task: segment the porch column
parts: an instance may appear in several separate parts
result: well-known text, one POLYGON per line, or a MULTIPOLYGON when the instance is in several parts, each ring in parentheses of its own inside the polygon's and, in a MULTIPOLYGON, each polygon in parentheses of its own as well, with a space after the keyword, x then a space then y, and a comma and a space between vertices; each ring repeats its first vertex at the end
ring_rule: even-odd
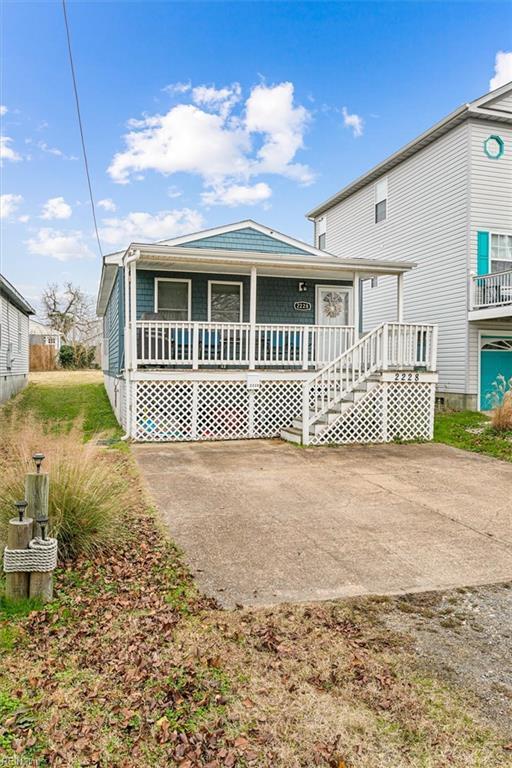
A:
POLYGON ((404 273, 397 274, 397 323, 404 323, 404 273))
POLYGON ((256 327, 256 312, 257 290, 257 269, 254 265, 251 269, 250 282, 250 303, 249 307, 250 313, 249 348, 249 370, 255 370, 255 355, 256 347, 255 343, 256 327))
POLYGON ((131 367, 135 372, 137 369, 137 335, 136 322, 137 318, 136 303, 136 259, 130 263, 130 325, 131 331, 130 335, 131 353, 131 367))
POLYGON ((353 314, 354 336, 354 341, 358 341, 360 334, 360 278, 358 272, 354 272, 353 279, 353 314))
POLYGON ((125 357, 124 365, 125 371, 131 370, 131 345, 130 340, 131 336, 130 305, 130 291, 129 270, 129 266, 125 264, 123 269, 124 287, 124 359, 125 357))

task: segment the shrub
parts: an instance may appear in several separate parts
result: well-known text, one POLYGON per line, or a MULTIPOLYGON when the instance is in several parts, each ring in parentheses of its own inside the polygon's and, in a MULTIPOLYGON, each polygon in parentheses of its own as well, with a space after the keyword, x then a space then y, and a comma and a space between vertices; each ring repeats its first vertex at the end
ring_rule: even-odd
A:
POLYGON ((502 432, 512 430, 512 378, 508 381, 501 373, 493 384, 493 389, 488 398, 490 406, 493 410, 491 418, 491 425, 494 430, 498 432, 502 432))
POLYGON ((100 448, 92 443, 83 443, 80 432, 74 429, 65 434, 47 433, 39 422, 23 417, 23 425, 19 421, 19 413, 13 412, 7 424, 2 424, 3 435, 0 450, 0 544, 5 543, 7 521, 15 515, 14 502, 24 497, 24 477, 27 471, 35 471, 31 456, 35 451, 45 452, 44 469, 50 473, 49 517, 51 534, 58 537, 60 558, 67 559, 81 555, 90 556, 113 545, 124 533, 123 514, 127 507, 126 457, 100 448))
POLYGON ((95 351, 95 347, 86 347, 85 345, 78 343, 79 344, 67 345, 62 345, 59 351, 59 359, 60 365, 64 368, 82 369, 91 367, 94 359, 95 351))

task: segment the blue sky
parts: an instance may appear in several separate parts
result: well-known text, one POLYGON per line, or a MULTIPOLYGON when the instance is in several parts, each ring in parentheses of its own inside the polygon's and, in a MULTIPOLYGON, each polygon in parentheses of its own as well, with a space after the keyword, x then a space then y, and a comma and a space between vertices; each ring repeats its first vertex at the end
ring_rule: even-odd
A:
MULTIPOLYGON (((496 74, 496 54, 512 51, 512 3, 379 2, 317 3, 240 2, 236 3, 68 2, 68 11, 94 194, 104 254, 126 245, 132 240, 154 240, 250 217, 307 241, 313 234, 305 212, 455 108, 487 92, 492 76, 512 78, 512 53, 500 57, 496 74)), ((34 301, 46 282, 71 280, 94 294, 100 269, 83 166, 60 2, 3 2, 1 96, 4 161, 0 172, 3 201, 1 271, 34 301)))

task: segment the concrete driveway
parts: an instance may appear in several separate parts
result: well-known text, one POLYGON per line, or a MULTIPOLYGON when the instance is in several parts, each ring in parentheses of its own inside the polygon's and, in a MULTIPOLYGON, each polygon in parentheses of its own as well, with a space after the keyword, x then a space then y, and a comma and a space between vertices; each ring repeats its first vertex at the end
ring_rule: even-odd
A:
POLYGON ((181 547, 201 589, 225 606, 328 599, 372 593, 389 594, 480 584, 512 579, 512 465, 438 444, 299 449, 277 441, 242 441, 192 444, 138 445, 134 447, 137 461, 174 540, 181 547))

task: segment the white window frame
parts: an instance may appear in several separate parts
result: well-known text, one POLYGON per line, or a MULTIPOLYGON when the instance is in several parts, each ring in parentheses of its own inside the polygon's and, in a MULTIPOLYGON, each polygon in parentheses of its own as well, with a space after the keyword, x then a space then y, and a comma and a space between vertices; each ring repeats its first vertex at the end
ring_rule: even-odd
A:
POLYGON ((389 216, 389 200, 388 181, 388 177, 382 177, 374 186, 374 196, 373 217, 375 225, 381 224, 388 220, 389 216), (381 221, 376 221, 377 205, 382 202, 386 202, 386 215, 381 221), (385 188, 385 193, 382 195, 379 191, 379 187, 385 188))
POLYGON ((325 236, 326 241, 326 217, 325 215, 316 220, 315 224, 316 246, 319 250, 325 250, 325 243, 322 249, 320 243, 320 237, 325 236))
MULTIPOLYGON (((191 320, 192 299, 191 286, 192 280, 184 278, 170 278, 154 277, 154 309, 155 313, 159 313, 158 300, 158 282, 178 282, 187 284, 188 292, 187 312, 188 316, 186 322, 190 322, 191 320)), ((173 311, 166 308, 162 308, 162 311, 173 311)))
POLYGON ((240 313, 238 323, 243 323, 243 282, 239 281, 230 281, 212 280, 208 280, 208 305, 207 309, 208 315, 208 322, 221 322, 219 321, 212 321, 211 316, 211 291, 212 285, 239 285, 240 301, 240 313))
POLYGON ((512 238, 512 232, 493 231, 489 231, 489 269, 491 274, 493 274, 492 261, 502 261, 506 262, 510 261, 510 269, 512 269, 512 257, 510 260, 505 258, 503 259, 493 258, 492 253, 492 236, 503 236, 512 238))

